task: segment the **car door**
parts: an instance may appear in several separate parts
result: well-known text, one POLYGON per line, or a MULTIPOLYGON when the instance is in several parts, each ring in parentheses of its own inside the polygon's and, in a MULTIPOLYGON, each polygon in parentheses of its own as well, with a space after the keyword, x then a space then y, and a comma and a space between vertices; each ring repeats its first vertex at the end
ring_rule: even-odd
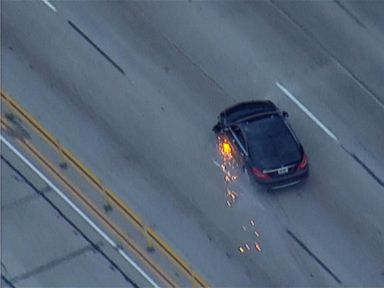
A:
POLYGON ((232 125, 229 127, 229 131, 231 142, 232 142, 235 149, 235 155, 234 155, 240 167, 243 167, 245 163, 248 156, 247 147, 245 142, 245 138, 243 134, 243 133, 238 125, 232 125))

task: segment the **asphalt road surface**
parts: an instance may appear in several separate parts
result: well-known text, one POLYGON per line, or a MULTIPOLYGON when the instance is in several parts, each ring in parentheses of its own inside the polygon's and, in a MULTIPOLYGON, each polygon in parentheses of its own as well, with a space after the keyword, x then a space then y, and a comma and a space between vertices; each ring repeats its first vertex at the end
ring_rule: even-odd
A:
POLYGON ((119 257, 111 249, 104 251, 109 245, 100 237, 95 237, 94 233, 90 227, 79 218, 67 217, 68 209, 51 188, 45 183, 4 145, 2 145, 1 166, 2 180, 2 197, 1 201, 2 217, 2 251, 1 264, 2 276, 1 287, 55 287, 59 284, 64 287, 140 287, 141 283, 131 276, 136 274, 132 270, 128 271, 119 270, 116 261, 119 257))
POLYGON ((384 2, 379 1, 63 1, 2 1, 2 88, 29 111, 140 215, 212 286, 384 286, 384 88, 384 2), (234 185, 239 196, 230 208, 226 203, 226 186, 222 172, 213 162, 220 161, 215 150, 215 139, 211 130, 220 111, 237 102, 252 99, 270 99, 290 114, 290 121, 307 151, 311 172, 307 181, 301 185, 271 194, 262 193, 250 187, 244 174, 234 185))

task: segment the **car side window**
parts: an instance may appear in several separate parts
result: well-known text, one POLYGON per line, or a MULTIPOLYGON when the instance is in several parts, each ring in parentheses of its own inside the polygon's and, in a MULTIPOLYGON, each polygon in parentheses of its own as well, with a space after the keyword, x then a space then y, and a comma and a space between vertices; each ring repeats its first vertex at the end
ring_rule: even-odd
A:
POLYGON ((241 130, 238 126, 231 126, 232 129, 234 133, 239 140, 242 146, 245 148, 245 141, 244 136, 241 130))

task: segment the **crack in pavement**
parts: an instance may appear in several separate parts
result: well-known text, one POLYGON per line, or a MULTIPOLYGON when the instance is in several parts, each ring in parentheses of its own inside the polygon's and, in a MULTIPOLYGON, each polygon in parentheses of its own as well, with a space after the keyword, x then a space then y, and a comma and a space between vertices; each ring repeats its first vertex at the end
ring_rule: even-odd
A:
POLYGON ((299 239, 297 237, 293 232, 288 229, 286 229, 287 234, 302 248, 321 266, 338 284, 342 284, 342 281, 325 265, 309 248, 299 239))
POLYGON ((88 244, 85 246, 79 249, 73 251, 62 257, 58 258, 55 259, 46 263, 35 268, 30 271, 26 272, 11 278, 10 281, 15 283, 36 275, 50 270, 59 265, 63 263, 71 260, 89 251, 95 251, 95 246, 99 248, 103 245, 102 241, 100 241, 92 245, 93 244, 88 244))

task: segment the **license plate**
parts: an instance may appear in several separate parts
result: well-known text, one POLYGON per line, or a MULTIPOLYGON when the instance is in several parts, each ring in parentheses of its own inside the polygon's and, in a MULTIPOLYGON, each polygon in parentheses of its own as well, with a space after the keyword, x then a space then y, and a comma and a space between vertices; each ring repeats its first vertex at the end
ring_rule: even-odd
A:
POLYGON ((277 171, 279 175, 286 174, 288 171, 288 167, 283 167, 277 170, 277 171))

